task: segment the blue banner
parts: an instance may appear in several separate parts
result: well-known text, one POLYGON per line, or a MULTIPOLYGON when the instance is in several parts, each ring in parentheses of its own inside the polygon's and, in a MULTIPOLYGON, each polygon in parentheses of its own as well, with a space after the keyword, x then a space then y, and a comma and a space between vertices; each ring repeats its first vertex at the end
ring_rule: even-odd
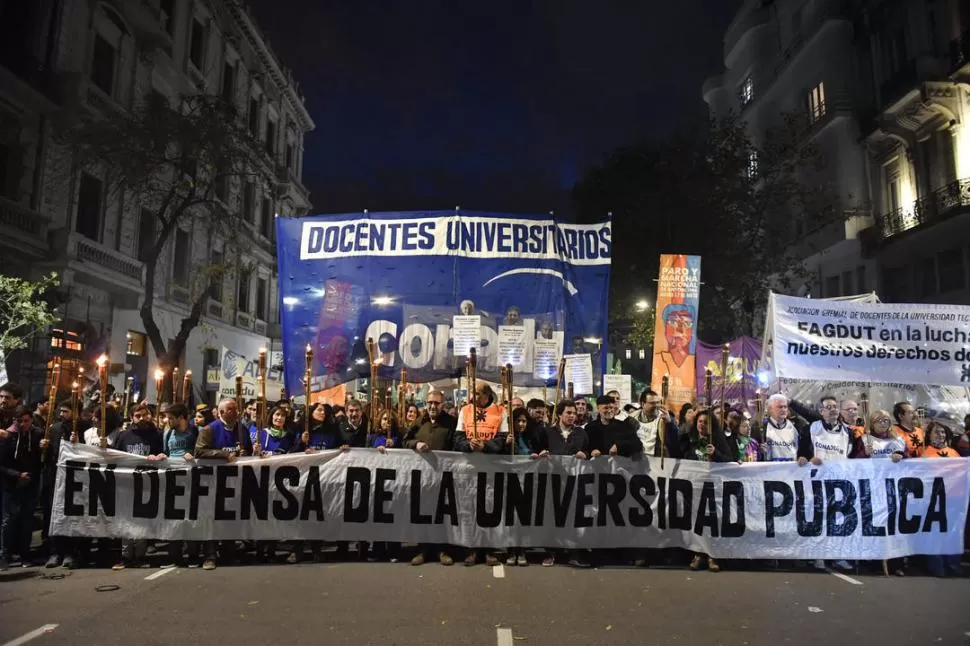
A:
POLYGON ((478 377, 499 382, 499 366, 512 362, 517 384, 538 386, 554 381, 559 358, 564 354, 590 353, 600 373, 605 362, 611 241, 611 224, 572 225, 544 216, 476 212, 434 211, 334 215, 276 219, 286 390, 292 393, 303 393, 305 346, 314 348, 313 392, 369 374, 366 339, 373 338, 378 345, 379 376, 396 380, 405 366, 411 383, 455 377, 465 364, 465 348, 478 342, 478 377))

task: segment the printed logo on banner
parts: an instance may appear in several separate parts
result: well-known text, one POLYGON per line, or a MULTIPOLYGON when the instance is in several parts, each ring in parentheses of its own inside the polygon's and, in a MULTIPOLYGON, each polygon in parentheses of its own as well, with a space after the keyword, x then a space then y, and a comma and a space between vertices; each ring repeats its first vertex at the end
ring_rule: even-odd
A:
POLYGON ((590 348, 584 339, 606 337, 612 226, 608 222, 589 225, 564 224, 548 217, 466 212, 403 212, 277 219, 284 350, 287 358, 285 376, 290 389, 300 388, 304 370, 302 347, 309 343, 314 349, 314 372, 326 386, 369 375, 365 341, 371 337, 377 345, 380 377, 396 378, 404 366, 411 382, 453 378, 462 370, 469 347, 478 348, 480 378, 498 382, 500 366, 512 363, 517 384, 539 386, 555 378, 555 366, 547 377, 548 344, 556 343, 556 360, 565 353, 591 353, 597 375, 606 359, 599 347, 590 348))

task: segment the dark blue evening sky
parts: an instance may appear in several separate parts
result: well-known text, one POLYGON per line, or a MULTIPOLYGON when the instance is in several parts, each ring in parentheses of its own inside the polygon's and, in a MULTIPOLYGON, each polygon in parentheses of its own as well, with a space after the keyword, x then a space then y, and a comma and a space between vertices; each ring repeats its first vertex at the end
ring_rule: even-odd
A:
POLYGON ((721 68, 724 32, 740 0, 564 0, 560 1, 376 0, 250 0, 255 14, 273 48, 298 79, 317 129, 307 137, 304 176, 316 213, 362 210, 420 210, 461 206, 466 209, 529 212, 568 209, 568 191, 586 168, 614 149, 644 136, 660 138, 706 110, 699 92, 703 79, 721 68))

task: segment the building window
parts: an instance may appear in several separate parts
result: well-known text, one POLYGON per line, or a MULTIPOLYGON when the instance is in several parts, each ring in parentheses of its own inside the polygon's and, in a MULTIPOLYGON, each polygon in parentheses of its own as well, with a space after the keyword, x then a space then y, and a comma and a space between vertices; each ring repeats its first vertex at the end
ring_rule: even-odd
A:
POLYGON ((273 223, 272 202, 269 197, 264 197, 262 204, 262 216, 260 224, 260 232, 266 239, 271 239, 272 235, 273 223))
POLYGON ((138 253, 138 261, 147 262, 151 254, 155 244, 156 228, 156 221, 154 213, 146 209, 142 209, 139 224, 138 253))
POLYGON ((161 15, 165 30, 170 36, 174 36, 175 15, 175 0, 161 0, 160 5, 161 15))
POLYGON ((172 278, 174 283, 181 286, 187 286, 189 281, 190 261, 190 239, 189 232, 180 228, 176 230, 175 237, 172 278))
POLYGON ((842 295, 851 295, 854 293, 852 284, 853 274, 851 270, 842 273, 842 295))
POLYGON ((106 94, 112 97, 115 68, 115 48, 98 33, 95 37, 91 68, 91 82, 106 94))
POLYGON ((638 352, 638 357, 641 361, 645 359, 645 350, 641 348, 638 352))
POLYGON ((221 96, 224 101, 229 104, 234 104, 235 94, 235 67, 228 62, 225 62, 223 71, 222 88, 221 96))
POLYGON ((825 298, 840 296, 840 277, 836 275, 825 278, 825 298))
POLYGON ((197 19, 193 19, 192 23, 190 41, 190 50, 189 55, 190 61, 198 71, 203 72, 205 51, 205 25, 197 19))
POLYGON ((208 288, 208 294, 210 299, 219 302, 223 301, 223 270, 224 256, 223 251, 213 250, 210 255, 210 265, 211 273, 208 288))
POLYGON ((286 147, 285 158, 285 165, 288 170, 294 171, 294 145, 291 143, 287 143, 286 147))
POLYGON ((86 173, 82 173, 79 186, 76 219, 75 231, 85 237, 95 241, 100 241, 101 225, 101 214, 102 182, 86 173))
POLYGON ((866 272, 866 268, 863 264, 857 267, 856 274, 857 289, 860 294, 867 292, 866 272))
POLYGON ((625 351, 625 357, 627 360, 631 360, 632 356, 632 350, 628 347, 625 351))
POLYGON ((966 288, 966 273, 962 248, 957 247, 939 253, 937 257, 937 264, 939 279, 939 284, 940 292, 944 293, 955 290, 960 290, 966 288))
POLYGON ((269 153, 271 157, 275 154, 276 123, 271 119, 267 119, 265 142, 267 152, 269 153))
POLYGON ((237 299, 237 309, 242 312, 246 313, 250 313, 250 295, 251 271, 247 270, 241 270, 239 275, 237 299))
POLYGON ((250 134, 254 137, 257 137, 259 133, 259 101, 255 98, 251 98, 249 104, 248 126, 250 134))
POLYGON ((748 105, 754 98, 754 86, 752 77, 749 75, 742 81, 738 91, 740 104, 742 108, 748 105))
POLYGON ((267 320, 268 288, 268 281, 264 278, 259 278, 257 282, 256 305, 256 317, 261 320, 265 321, 267 320))
POLYGON ((51 332, 51 347, 54 348, 76 352, 82 352, 84 349, 84 344, 81 335, 73 331, 66 331, 62 329, 54 328, 51 332))
POLYGON ((809 111, 809 116, 812 123, 816 122, 826 115, 826 101, 825 96, 824 83, 821 82, 811 90, 808 97, 809 111))
POLYGON ((748 152, 748 157, 746 171, 747 177, 753 181, 758 175, 758 154, 756 150, 752 150, 748 152))
POLYGON ((146 353, 147 338, 145 334, 138 332, 129 330, 126 334, 126 355, 133 356, 143 357, 146 353))
POLYGON ((12 164, 10 164, 11 150, 7 145, 0 143, 0 196, 8 197, 12 199, 16 199, 16 192, 12 186, 11 169, 12 164))
POLYGON ((247 182, 244 187, 243 194, 242 219, 246 222, 255 222, 254 210, 255 194, 255 188, 253 182, 247 182))
POLYGON ((220 351, 215 348, 208 348, 204 350, 204 360, 206 368, 213 367, 219 367, 220 363, 220 351))
POLYGON ((883 291, 885 294, 888 302, 906 302, 911 298, 912 286, 912 272, 910 266, 906 266, 887 268, 883 271, 883 291))
POLYGON ((224 204, 228 202, 229 185, 227 176, 221 169, 217 169, 215 177, 213 179, 213 190, 216 198, 224 204))

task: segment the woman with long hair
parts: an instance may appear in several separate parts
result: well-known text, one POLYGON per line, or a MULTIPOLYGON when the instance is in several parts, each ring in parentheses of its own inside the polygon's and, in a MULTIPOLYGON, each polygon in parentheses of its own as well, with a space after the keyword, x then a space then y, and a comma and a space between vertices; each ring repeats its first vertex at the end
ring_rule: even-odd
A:
MULTIPOLYGON (((382 455, 389 449, 402 446, 397 415, 390 409, 384 409, 377 415, 378 423, 368 434, 365 447, 376 448, 382 455)), ((380 541, 371 543, 368 556, 365 542, 361 541, 358 544, 358 550, 361 557, 366 557, 368 561, 373 562, 386 560, 397 561, 397 557, 400 547, 400 543, 396 543, 380 541)))
MULTIPOLYGON (((729 447, 725 436, 715 416, 710 409, 702 409, 696 412, 695 418, 688 431, 687 437, 688 449, 684 453, 685 459, 723 463, 737 461, 736 452, 729 447)), ((706 564, 710 572, 719 572, 721 568, 715 559, 707 554, 696 552, 689 566, 691 570, 699 570, 706 564)))

